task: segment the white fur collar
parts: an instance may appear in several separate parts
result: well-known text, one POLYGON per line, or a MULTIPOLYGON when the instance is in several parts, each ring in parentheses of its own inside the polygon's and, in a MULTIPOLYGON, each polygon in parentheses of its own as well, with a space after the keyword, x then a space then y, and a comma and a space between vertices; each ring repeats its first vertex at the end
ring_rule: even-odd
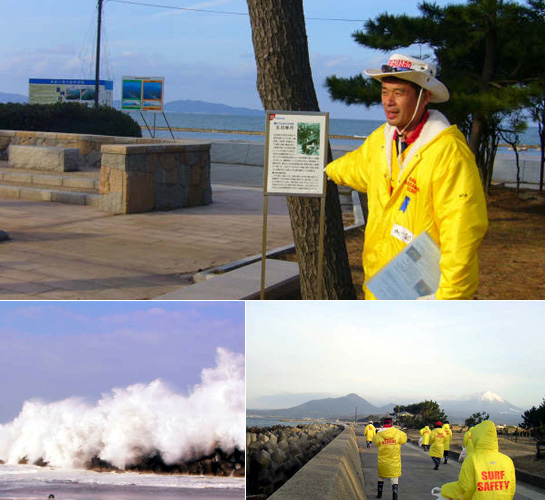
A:
MULTIPOLYGON (((429 116, 418 138, 409 150, 404 162, 399 161, 400 173, 422 146, 434 139, 440 133, 450 126, 448 119, 441 113, 435 110, 429 110, 429 116)), ((391 174, 392 170, 393 138, 397 128, 386 123, 384 131, 385 135, 385 148, 388 166, 391 174)))

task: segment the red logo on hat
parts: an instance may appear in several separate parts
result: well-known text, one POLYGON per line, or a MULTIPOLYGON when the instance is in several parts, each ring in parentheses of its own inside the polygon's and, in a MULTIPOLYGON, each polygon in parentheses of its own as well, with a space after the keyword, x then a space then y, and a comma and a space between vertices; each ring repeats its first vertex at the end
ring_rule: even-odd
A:
POLYGON ((412 67, 412 63, 410 61, 401 59, 391 59, 388 64, 389 66, 394 67, 410 68, 412 67))

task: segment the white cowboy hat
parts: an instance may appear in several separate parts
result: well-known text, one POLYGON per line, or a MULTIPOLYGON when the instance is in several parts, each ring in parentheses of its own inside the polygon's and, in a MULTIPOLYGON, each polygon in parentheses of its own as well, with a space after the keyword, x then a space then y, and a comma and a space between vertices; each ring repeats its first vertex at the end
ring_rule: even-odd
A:
POLYGON ((429 91, 431 95, 430 102, 439 103, 448 101, 449 97, 449 92, 445 85, 435 78, 436 74, 436 67, 433 63, 398 54, 393 54, 386 65, 382 65, 381 69, 364 69, 365 74, 374 78, 379 81, 386 77, 394 77, 412 82, 429 91))

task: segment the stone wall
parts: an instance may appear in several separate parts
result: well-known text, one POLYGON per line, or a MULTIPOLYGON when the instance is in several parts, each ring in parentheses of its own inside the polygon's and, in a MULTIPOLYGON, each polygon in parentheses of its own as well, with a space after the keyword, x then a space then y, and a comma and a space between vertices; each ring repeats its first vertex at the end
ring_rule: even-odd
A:
POLYGON ((102 147, 102 162, 100 174, 99 208, 112 214, 123 214, 145 212, 155 210, 169 210, 178 208, 210 204, 212 200, 210 176, 210 144, 171 144, 125 145, 110 145, 102 147))
POLYGON ((247 428, 247 462, 246 466, 247 482, 247 495, 257 495, 261 494, 270 495, 278 489, 342 431, 343 427, 331 424, 306 424, 295 427, 285 426, 276 426, 268 428, 247 428))
POLYGON ((170 142, 174 142, 170 140, 146 138, 120 137, 80 134, 45 132, 0 130, 0 160, 7 160, 9 145, 52 146, 60 146, 68 148, 77 148, 80 152, 82 169, 100 169, 101 157, 101 148, 103 145, 116 144, 144 144, 170 142))

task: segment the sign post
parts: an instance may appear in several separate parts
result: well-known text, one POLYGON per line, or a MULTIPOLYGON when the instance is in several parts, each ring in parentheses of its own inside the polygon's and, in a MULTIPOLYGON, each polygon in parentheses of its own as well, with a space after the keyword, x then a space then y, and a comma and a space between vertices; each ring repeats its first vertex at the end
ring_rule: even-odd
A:
POLYGON ((267 111, 265 152, 263 230, 261 286, 261 301, 265 297, 267 220, 268 204, 268 196, 297 196, 321 198, 317 276, 318 280, 317 298, 321 299, 323 294, 323 252, 325 221, 325 206, 326 186, 324 169, 327 163, 327 147, 329 114, 316 112, 267 111))

